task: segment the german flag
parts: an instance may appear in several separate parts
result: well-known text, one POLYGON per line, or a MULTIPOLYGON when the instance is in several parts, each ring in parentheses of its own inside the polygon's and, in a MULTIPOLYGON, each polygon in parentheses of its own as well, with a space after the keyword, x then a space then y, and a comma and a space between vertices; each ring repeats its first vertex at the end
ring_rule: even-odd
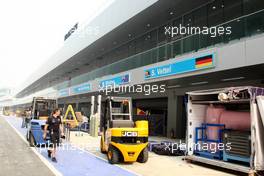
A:
POLYGON ((209 55, 207 56, 196 58, 195 63, 195 68, 197 69, 205 67, 212 66, 213 64, 213 62, 212 55, 209 55))

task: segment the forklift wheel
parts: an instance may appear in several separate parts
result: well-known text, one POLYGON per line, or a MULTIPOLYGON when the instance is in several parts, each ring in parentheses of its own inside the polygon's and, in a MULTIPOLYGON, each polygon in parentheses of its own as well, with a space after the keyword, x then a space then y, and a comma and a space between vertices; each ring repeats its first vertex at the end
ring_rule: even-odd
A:
POLYGON ((146 163, 148 159, 148 150, 146 146, 141 152, 138 157, 137 161, 141 163, 146 163))
POLYGON ((34 147, 35 145, 35 140, 33 135, 32 134, 31 132, 29 135, 29 143, 30 147, 34 147))
POLYGON ((113 146, 109 146, 108 152, 107 153, 107 157, 110 164, 117 164, 119 160, 119 154, 117 150, 117 148, 116 150, 113 146))

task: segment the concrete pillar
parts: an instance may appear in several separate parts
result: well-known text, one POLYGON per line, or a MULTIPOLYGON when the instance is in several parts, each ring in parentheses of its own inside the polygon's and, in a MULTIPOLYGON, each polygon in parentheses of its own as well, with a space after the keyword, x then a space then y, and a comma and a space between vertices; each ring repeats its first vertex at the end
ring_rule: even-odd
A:
POLYGON ((183 99, 183 97, 181 96, 177 96, 173 90, 170 90, 168 94, 168 108, 167 127, 167 137, 171 137, 171 132, 173 129, 174 133, 174 137, 178 138, 176 139, 180 139, 184 138, 185 134, 184 129, 185 123, 184 125, 183 115, 184 111, 182 107, 183 99))
POLYGON ((76 106, 74 110, 76 111, 74 112, 79 111, 79 102, 76 102, 76 106))

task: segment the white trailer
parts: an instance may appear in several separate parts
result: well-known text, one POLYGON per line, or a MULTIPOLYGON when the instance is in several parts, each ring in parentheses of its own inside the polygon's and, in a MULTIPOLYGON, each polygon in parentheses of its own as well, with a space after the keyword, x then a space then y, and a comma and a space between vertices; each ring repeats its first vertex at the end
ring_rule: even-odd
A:
POLYGON ((246 173, 252 173, 261 172, 263 175, 264 167, 264 88, 254 87, 247 86, 249 87, 233 87, 189 92, 187 93, 188 97, 187 114, 187 132, 186 136, 187 146, 187 150, 186 161, 192 161, 199 162, 224 168, 238 171, 246 173), (250 126, 249 124, 250 137, 249 146, 251 142, 251 145, 248 152, 250 156, 249 165, 245 165, 239 162, 225 161, 221 158, 216 159, 197 155, 195 145, 197 134, 197 127, 201 127, 205 122, 205 118, 207 109, 209 105, 214 105, 224 107, 248 107, 247 111, 250 112, 250 126))

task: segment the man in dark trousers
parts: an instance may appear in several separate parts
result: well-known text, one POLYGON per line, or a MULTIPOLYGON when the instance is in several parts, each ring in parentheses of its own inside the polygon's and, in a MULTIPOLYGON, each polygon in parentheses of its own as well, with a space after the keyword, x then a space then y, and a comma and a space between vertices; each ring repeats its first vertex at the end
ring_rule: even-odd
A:
POLYGON ((48 150, 48 156, 51 157, 51 158, 53 162, 57 162, 56 155, 56 147, 59 145, 60 141, 60 136, 64 136, 63 131, 62 121, 60 116, 60 112, 61 113, 59 109, 54 109, 51 115, 47 120, 44 130, 43 138, 46 139, 47 129, 49 129, 51 142, 52 148, 52 150, 48 150))

